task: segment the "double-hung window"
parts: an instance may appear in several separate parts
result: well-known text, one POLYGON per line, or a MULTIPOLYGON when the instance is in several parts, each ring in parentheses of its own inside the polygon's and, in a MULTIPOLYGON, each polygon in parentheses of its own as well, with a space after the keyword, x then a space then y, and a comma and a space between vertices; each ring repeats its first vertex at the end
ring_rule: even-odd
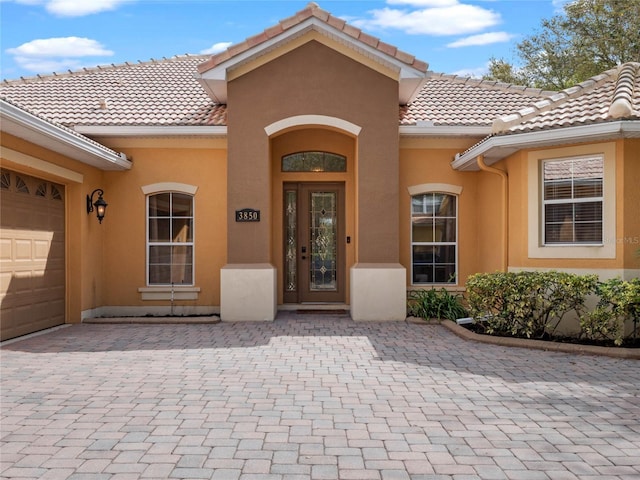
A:
POLYGON ((411 204, 412 212, 412 284, 451 283, 456 283, 457 269, 457 196, 443 193, 432 192, 412 196, 411 204))
POLYGON ((194 238, 193 231, 194 218, 193 213, 193 196, 188 194, 173 192, 164 192, 147 196, 148 239, 147 243, 148 285, 193 285, 194 278, 193 267, 194 238))
POLYGON ((602 156, 589 156, 587 157, 544 161, 542 165, 543 173, 543 237, 545 245, 603 244, 603 184, 604 162, 602 156))

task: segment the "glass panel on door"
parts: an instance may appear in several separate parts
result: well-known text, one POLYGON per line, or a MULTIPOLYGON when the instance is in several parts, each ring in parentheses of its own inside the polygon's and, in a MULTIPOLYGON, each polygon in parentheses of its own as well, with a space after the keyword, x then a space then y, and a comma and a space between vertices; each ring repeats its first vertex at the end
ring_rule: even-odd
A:
POLYGON ((284 303, 345 303, 345 280, 344 183, 306 183, 285 183, 283 191, 283 297, 284 303))
POLYGON ((336 192, 310 192, 310 279, 309 286, 311 291, 335 291, 337 287, 337 265, 336 261, 337 243, 337 214, 336 210, 337 204, 336 192))
POLYGON ((297 234, 297 190, 285 190, 285 207, 284 211, 285 231, 284 273, 284 292, 297 292, 297 234))

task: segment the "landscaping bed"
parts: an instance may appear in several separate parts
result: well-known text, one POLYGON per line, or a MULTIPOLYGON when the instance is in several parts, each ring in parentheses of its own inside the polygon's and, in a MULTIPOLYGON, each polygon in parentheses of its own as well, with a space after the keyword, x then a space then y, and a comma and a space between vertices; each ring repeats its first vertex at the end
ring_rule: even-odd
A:
POLYGON ((610 348, 640 349, 640 279, 636 278, 629 281, 614 279, 600 281, 596 275, 579 275, 555 271, 539 272, 528 271, 471 275, 466 283, 466 295, 450 292, 443 288, 439 290, 419 290, 408 292, 408 314, 413 317, 447 319, 464 325, 455 325, 481 337, 500 337, 563 344, 610 348), (459 322, 464 316, 466 321, 459 322))
POLYGON ((498 336, 483 334, 478 334, 450 320, 444 320, 439 323, 457 335, 466 340, 473 341, 507 347, 514 347, 566 353, 581 355, 586 354, 619 358, 640 360, 640 349, 634 348, 614 347, 610 347, 594 345, 587 345, 572 343, 556 342, 543 340, 509 337, 498 336))
MULTIPOLYGON (((569 344, 595 346, 619 348, 640 348, 640 338, 623 338, 621 345, 616 345, 613 339, 604 339, 582 338, 577 336, 563 335, 559 335, 553 336, 548 334, 544 334, 539 338, 532 340, 538 340, 542 341, 569 344)), ((469 331, 479 335, 491 335, 485 332, 485 328, 481 324, 474 323, 459 325, 469 331)), ((520 337, 512 336, 512 338, 527 338, 525 337, 520 337)))

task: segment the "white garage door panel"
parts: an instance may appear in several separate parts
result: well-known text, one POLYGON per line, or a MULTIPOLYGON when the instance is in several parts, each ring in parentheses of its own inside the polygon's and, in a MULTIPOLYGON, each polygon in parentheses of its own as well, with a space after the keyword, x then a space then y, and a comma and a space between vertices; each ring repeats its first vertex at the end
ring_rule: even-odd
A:
POLYGON ((1 268, 0 279, 0 333, 3 340, 65 323, 65 264, 63 187, 43 180, 2 169, 1 176, 0 202, 1 206, 0 263, 1 268))

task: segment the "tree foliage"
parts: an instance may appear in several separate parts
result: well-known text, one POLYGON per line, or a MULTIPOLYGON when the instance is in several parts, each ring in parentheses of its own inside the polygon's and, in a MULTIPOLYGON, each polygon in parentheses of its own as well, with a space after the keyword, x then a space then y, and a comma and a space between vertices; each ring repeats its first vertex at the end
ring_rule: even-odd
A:
POLYGON ((564 14, 551 17, 542 21, 540 30, 522 40, 516 47, 518 61, 516 66, 504 59, 491 58, 489 68, 489 72, 484 78, 552 90, 558 90, 570 87, 617 65, 627 62, 640 62, 640 0, 575 0, 564 5, 564 14))

